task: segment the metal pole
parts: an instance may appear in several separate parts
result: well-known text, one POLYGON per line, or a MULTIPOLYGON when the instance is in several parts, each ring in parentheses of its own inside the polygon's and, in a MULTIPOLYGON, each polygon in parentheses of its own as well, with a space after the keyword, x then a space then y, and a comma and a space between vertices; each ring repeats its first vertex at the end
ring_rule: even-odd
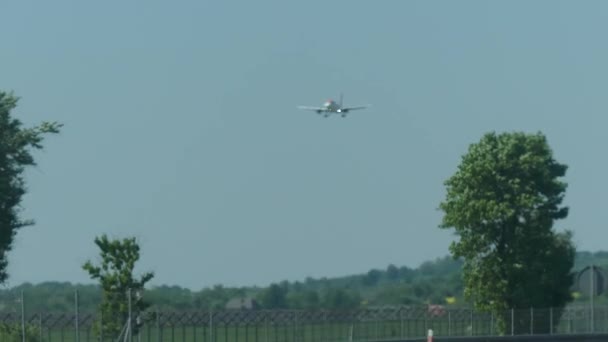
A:
POLYGON ((530 308, 530 315, 531 313, 530 322, 530 334, 533 335, 533 320, 534 316, 533 315, 533 308, 530 308))
POLYGON ((566 311, 568 314, 568 333, 569 335, 572 331, 572 317, 570 313, 570 309, 566 309, 566 311))
POLYGON ((21 295, 20 299, 21 303, 21 322, 22 338, 22 342, 24 342, 26 341, 26 337, 25 318, 25 312, 24 293, 22 289, 21 291, 21 295))
POLYGON ((212 342, 213 340, 213 313, 211 309, 209 312, 209 341, 212 342))
POLYGON ((160 342, 161 340, 161 334, 160 317, 160 313, 157 308, 156 313, 156 318, 157 336, 157 342, 160 342))
POLYGON ((39 313, 39 336, 40 342, 42 342, 43 338, 43 322, 42 315, 43 314, 39 313))
POLYGON ((594 290, 595 270, 595 266, 592 264, 590 268, 590 279, 591 277, 590 286, 590 293, 591 313, 591 322, 590 320, 591 326, 591 333, 594 333, 594 297, 595 295, 594 290))
MULTIPOLYGON (((424 316, 424 328, 425 330, 429 328, 427 320, 428 310, 428 306, 426 311, 425 309, 424 316)), ((377 339, 377 335, 376 333, 376 337, 377 339)))
POLYGON ((549 334, 552 335, 553 333, 553 307, 550 307, 549 318, 550 322, 550 329, 549 334))
POLYGON ((403 309, 401 306, 399 310, 400 322, 400 338, 404 338, 404 324, 403 313, 403 309))
POLYGON ((76 333, 75 331, 76 338, 76 342, 78 342, 80 341, 79 336, 79 303, 78 290, 75 290, 75 325, 76 333))
POLYGON ((103 305, 100 311, 99 327, 100 341, 103 342, 104 340, 104 336, 103 331, 104 333, 104 328, 103 323, 104 325, 103 316, 103 305))
POLYGON ((132 300, 131 296, 132 292, 130 288, 128 290, 128 336, 129 336, 128 340, 129 342, 133 342, 132 337, 132 300))
POLYGON ((514 310, 512 307, 511 312, 511 335, 514 336, 514 310))
POLYGON ((473 316, 473 309, 471 309, 470 314, 470 320, 471 332, 471 336, 475 335, 474 334, 473 316))
POLYGON ((265 330, 265 342, 269 342, 269 326, 270 328, 268 312, 267 310, 265 313, 265 321, 266 325, 265 330))
MULTIPOLYGON (((296 309, 294 312, 294 332, 295 334, 294 341, 298 342, 297 341, 299 336, 298 333, 298 312, 296 309)), ((352 336, 351 339, 352 341, 352 336)))
POLYGON ((451 312, 452 311, 448 310, 448 337, 451 336, 451 312))

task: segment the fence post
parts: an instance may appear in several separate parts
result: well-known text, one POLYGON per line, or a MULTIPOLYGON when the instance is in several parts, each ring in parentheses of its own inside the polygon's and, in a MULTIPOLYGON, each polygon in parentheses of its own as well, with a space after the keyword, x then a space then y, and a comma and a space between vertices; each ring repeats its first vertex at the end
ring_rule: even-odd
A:
POLYGON ((551 307, 550 310, 550 335, 554 334, 553 333, 553 307, 551 307))
POLYGON ((43 340, 43 324, 42 313, 39 313, 39 338, 40 342, 44 341, 43 340))
POLYGON ((590 268, 590 321, 590 325, 591 333, 594 333, 595 331, 594 323, 595 319, 595 310, 594 303, 595 291, 594 287, 595 275, 595 266, 592 264, 590 268))
POLYGON ((161 340, 161 331, 160 318, 160 314, 161 314, 158 309, 158 306, 156 309, 156 322, 157 342, 160 342, 161 340))
POLYGON ((100 339, 101 342, 105 341, 104 340, 103 331, 104 331, 103 326, 103 309, 100 309, 99 329, 100 339))
POLYGON ((514 314, 514 310, 515 309, 511 308, 511 335, 514 336, 514 320, 515 316, 514 314))
POLYGON ((268 311, 265 311, 265 342, 268 342, 269 340, 269 316, 268 311))
POLYGON ((79 302, 78 291, 76 288, 75 293, 75 325, 76 333, 75 331, 76 338, 76 342, 78 342, 80 341, 79 336, 79 302))
POLYGON ((531 314, 530 321, 530 333, 531 335, 535 334, 533 332, 533 323, 534 319, 533 314, 533 309, 531 306, 530 311, 530 316, 531 314))
POLYGON ((448 310, 448 337, 452 336, 451 335, 451 312, 452 311, 448 310))
POLYGON ((294 342, 297 342, 298 338, 298 324, 297 315, 298 311, 296 310, 294 310, 294 342))
POLYGON ((605 333, 606 333, 606 323, 605 321, 608 316, 606 316, 606 308, 604 308, 604 321, 603 328, 602 332, 605 333))
POLYGON ((490 335, 493 335, 494 325, 494 316, 492 311, 491 313, 491 318, 490 331, 490 335))
POLYGON ((128 336, 129 336, 128 340, 129 342, 133 342, 132 335, 132 326, 133 328, 132 321, 132 292, 130 287, 128 290, 128 336))
POLYGON ((568 332, 569 334, 572 333, 572 317, 570 311, 571 310, 567 308, 566 311, 568 314, 568 332))
MULTIPOLYGON (((375 337, 376 339, 380 339, 379 319, 378 320, 377 315, 375 321, 374 327, 375 325, 375 337)), ((425 316, 425 325, 428 325, 427 320, 426 313, 425 316)), ((327 321, 324 325, 325 330, 327 327, 327 321)), ((326 311, 324 311, 325 315, 325 321, 326 319, 326 311)))
POLYGON ((470 312, 470 320, 471 332, 471 336, 474 336, 474 331, 473 314, 473 309, 471 309, 470 312))
POLYGON ((603 328, 602 332, 605 333, 606 333, 606 323, 605 321, 608 316, 606 314, 606 308, 604 308, 604 321, 603 328))
POLYGON ((212 342, 213 340, 213 312, 210 308, 209 315, 209 341, 212 342))
POLYGON ((20 300, 21 304, 21 324, 22 342, 26 342, 26 338, 25 319, 25 310, 24 293, 22 289, 21 292, 20 300))
POLYGON ((404 328, 403 311, 403 307, 401 307, 399 308, 400 326, 400 338, 404 339, 404 328))

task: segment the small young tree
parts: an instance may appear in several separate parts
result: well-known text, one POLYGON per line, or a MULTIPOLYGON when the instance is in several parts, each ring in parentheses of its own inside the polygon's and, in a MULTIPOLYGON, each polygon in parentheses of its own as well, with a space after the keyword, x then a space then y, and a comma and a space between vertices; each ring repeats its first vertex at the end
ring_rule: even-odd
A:
POLYGON ((95 238, 94 242, 99 247, 102 261, 98 267, 88 261, 83 265, 83 269, 88 272, 91 278, 99 281, 103 292, 103 297, 101 307, 101 322, 97 321, 96 328, 106 337, 118 337, 128 318, 128 297, 130 291, 131 297, 131 304, 133 336, 138 334, 139 325, 134 323, 144 318, 140 317, 149 305, 140 297, 145 285, 155 275, 151 272, 144 273, 139 279, 135 279, 133 275, 134 267, 140 256, 140 248, 135 238, 116 239, 110 240, 105 234, 100 237, 95 238))

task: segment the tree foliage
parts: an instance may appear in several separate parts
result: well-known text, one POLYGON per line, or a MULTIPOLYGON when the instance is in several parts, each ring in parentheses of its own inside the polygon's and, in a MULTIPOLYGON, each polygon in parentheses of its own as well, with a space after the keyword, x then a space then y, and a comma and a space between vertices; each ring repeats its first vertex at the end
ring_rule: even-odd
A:
POLYGON ((368 271, 366 275, 362 280, 362 283, 366 286, 373 286, 377 284, 380 279, 382 275, 382 271, 375 269, 371 269, 373 270, 368 271))
MULTIPOLYGON (((23 331, 21 324, 2 322, 4 323, 0 323, 0 341, 7 342, 23 342, 23 331)), ((25 326, 25 341, 30 342, 41 342, 39 328, 30 323, 25 326)))
POLYGON ((465 298, 470 299, 478 309, 492 311, 499 317, 511 308, 548 307, 563 307, 570 299, 570 288, 573 282, 572 271, 575 253, 570 232, 558 233, 553 230, 554 221, 565 218, 569 208, 562 206, 567 184, 559 179, 566 174, 567 166, 556 161, 544 135, 540 133, 532 134, 517 133, 487 133, 478 143, 470 145, 468 153, 464 155, 456 173, 446 181, 447 193, 445 201, 439 206, 444 212, 441 228, 454 228, 459 240, 451 244, 450 249, 453 256, 464 259, 463 273, 465 298))
POLYGON ((287 286, 279 284, 272 284, 261 293, 260 299, 262 306, 267 309, 283 309, 287 308, 287 294, 288 290, 287 286))
POLYGON ((25 181, 23 175, 26 167, 36 165, 35 160, 31 153, 32 149, 37 150, 43 149, 42 143, 46 134, 58 133, 62 124, 45 122, 38 126, 30 128, 23 128, 21 121, 12 117, 11 113, 17 106, 18 98, 9 93, 0 92, 0 283, 4 283, 8 278, 7 270, 8 262, 8 252, 12 249, 13 241, 18 230, 23 227, 33 224, 35 222, 20 219, 19 215, 22 198, 26 192, 25 181))
MULTIPOLYGON (((102 326, 97 326, 105 336, 117 337, 127 321, 129 312, 129 294, 131 297, 131 309, 133 319, 144 319, 140 316, 150 305, 138 295, 142 293, 146 283, 152 279, 154 274, 150 272, 145 273, 136 280, 133 274, 136 262, 140 259, 140 248, 135 238, 116 239, 110 240, 105 234, 100 237, 95 238, 94 242, 99 247, 102 261, 100 265, 96 266, 89 260, 83 265, 83 269, 88 272, 91 278, 99 281, 103 293, 101 309, 102 326)), ((133 335, 137 334, 138 325, 133 324, 133 335)))
POLYGON ((361 298, 359 293, 355 291, 337 288, 331 288, 326 291, 323 298, 326 308, 331 308, 335 310, 339 310, 354 309, 360 306, 361 298))
MULTIPOLYGON (((329 289, 344 289, 361 298, 360 306, 407 305, 442 304, 459 307, 464 306, 469 307, 468 303, 463 302, 462 262, 449 256, 424 263, 417 268, 399 267, 399 278, 394 281, 389 281, 390 277, 385 270, 382 275, 383 281, 374 287, 365 287, 359 283, 366 273, 337 278, 329 278, 329 289)), ((19 311, 19 304, 14 302, 15 298, 19 297, 22 290, 25 295, 27 312, 74 313, 74 291, 78 290, 80 312, 93 312, 102 304, 102 288, 96 284, 74 284, 67 282, 44 282, 36 284, 25 283, 11 288, 0 288, 0 303, 15 303, 6 310, 19 311)), ((254 298, 269 287, 227 287, 216 285, 195 290, 178 286, 159 285, 146 288, 145 299, 157 311, 224 310, 227 302, 234 298, 254 298)), ((287 295, 287 305, 289 309, 335 309, 327 299, 327 289, 321 289, 314 278, 309 278, 308 282, 291 282, 287 295)), ((576 255, 574 271, 576 273, 588 265, 591 261, 608 271, 608 252, 604 251, 593 252, 579 251, 576 255)), ((603 306, 608 305, 608 292, 596 298, 596 304, 603 306)), ((589 297, 582 295, 575 298, 575 303, 588 304, 589 297)), ((577 291, 574 286, 571 291, 577 291)))
POLYGON ((391 264, 387 267, 386 273, 388 278, 388 279, 393 280, 393 281, 399 278, 399 270, 395 265, 391 264))

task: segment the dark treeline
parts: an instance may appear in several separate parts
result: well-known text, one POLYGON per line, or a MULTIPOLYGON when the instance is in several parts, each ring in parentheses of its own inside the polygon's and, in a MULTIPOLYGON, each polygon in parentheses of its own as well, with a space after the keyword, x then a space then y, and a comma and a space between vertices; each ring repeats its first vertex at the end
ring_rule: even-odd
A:
MULTIPOLYGON (((416 268, 389 266, 383 269, 373 269, 363 274, 332 278, 307 278, 303 281, 288 282, 284 281, 265 287, 249 287, 231 288, 218 285, 196 291, 177 286, 155 286, 146 290, 144 296, 152 305, 154 309, 175 311, 190 310, 224 309, 231 299, 248 298, 255 299, 261 308, 272 309, 347 309, 388 305, 412 305, 433 304, 468 305, 462 301, 461 262, 447 256, 433 261, 427 261, 416 268)), ((38 284, 24 284, 8 289, 0 290, 0 308, 4 311, 20 311, 19 297, 22 290, 25 296, 26 310, 31 313, 40 312, 69 312, 74 310, 75 290, 78 290, 80 312, 94 312, 101 301, 101 292, 98 285, 76 285, 66 282, 45 282, 38 284)), ((574 270, 579 270, 593 262, 608 269, 608 252, 578 252, 574 270)), ((587 300, 581 296, 576 301, 587 300)), ((600 298, 598 302, 603 302, 605 298, 600 298)))

